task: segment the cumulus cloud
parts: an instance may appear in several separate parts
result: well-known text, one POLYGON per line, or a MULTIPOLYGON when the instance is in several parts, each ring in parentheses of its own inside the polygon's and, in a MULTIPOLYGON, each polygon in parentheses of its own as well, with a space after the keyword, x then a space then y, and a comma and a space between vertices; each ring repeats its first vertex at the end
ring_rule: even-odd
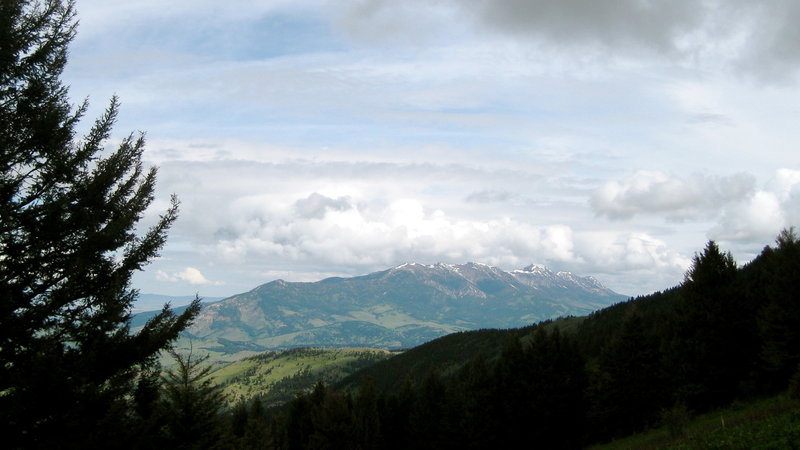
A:
POLYGON ((606 272, 632 270, 668 269, 668 273, 682 272, 688 262, 663 242, 646 234, 576 232, 572 227, 561 224, 538 226, 508 218, 469 220, 450 216, 442 210, 430 210, 415 199, 400 199, 381 205, 354 205, 344 210, 328 210, 326 214, 316 217, 303 217, 294 209, 279 209, 263 210, 259 219, 242 222, 235 238, 218 240, 215 251, 220 258, 241 262, 251 260, 259 261, 279 259, 333 266, 360 267, 367 271, 405 261, 444 262, 480 261, 508 268, 521 267, 533 261, 544 262, 557 267, 606 272))
POLYGON ((785 226, 785 222, 780 202, 774 193, 762 191, 758 191, 746 200, 733 205, 725 210, 719 224, 710 230, 709 234, 712 239, 730 241, 768 241, 776 236, 781 229, 785 226))
POLYGON ((199 269, 192 267, 185 267, 182 271, 170 273, 160 270, 157 271, 155 276, 158 281, 171 282, 185 282, 194 285, 201 285, 220 284, 217 282, 212 282, 205 277, 199 269))
POLYGON ((569 261, 578 259, 573 252, 570 228, 563 226, 536 227, 507 218, 481 221, 451 217, 441 210, 428 210, 419 200, 402 198, 386 203, 376 202, 354 205, 345 209, 328 209, 326 214, 312 217, 300 215, 296 209, 269 208, 261 211, 257 217, 240 223, 234 239, 223 239, 218 242, 217 250, 221 256, 237 260, 250 258, 279 257, 297 260, 322 261, 335 265, 375 266, 410 260, 435 260, 458 261, 470 260, 523 261, 535 255, 541 260, 569 261))
POLYGON ((613 219, 630 219, 637 215, 652 215, 664 217, 667 221, 710 221, 714 224, 707 232, 709 238, 714 240, 740 242, 765 242, 771 240, 783 228, 797 225, 800 217, 797 211, 800 204, 800 171, 785 168, 777 170, 773 178, 758 188, 754 176, 745 173, 722 177, 695 174, 685 178, 667 175, 660 172, 639 171, 626 180, 607 182, 593 193, 590 203, 595 213, 613 219))
POLYGON ((327 197, 318 193, 314 192, 306 198, 298 200, 294 203, 295 210, 299 217, 309 219, 314 218, 319 219, 323 218, 328 211, 344 211, 352 207, 350 200, 346 197, 340 197, 335 199, 327 197))
POLYGON ((656 171, 637 171, 632 177, 621 181, 609 181, 595 191, 590 200, 590 205, 597 214, 606 216, 612 219, 628 219, 638 214, 663 214, 668 220, 685 220, 716 216, 722 208, 729 204, 740 201, 753 194, 755 186, 755 178, 751 175, 744 173, 723 177, 695 174, 683 178, 669 175, 656 171))
MULTIPOLYGON (((170 235, 181 248, 194 247, 210 265, 214 279, 230 279, 222 270, 252 279, 243 290, 264 281, 265 274, 281 273, 283 279, 313 281, 317 274, 358 275, 410 260, 424 263, 478 261, 513 270, 537 261, 561 270, 600 275, 620 291, 639 294, 679 283, 693 252, 702 246, 706 237, 727 241, 753 239, 760 247, 774 238, 766 224, 786 223, 769 217, 758 223, 760 210, 775 203, 784 216, 798 196, 800 173, 785 168, 762 187, 756 187, 755 178, 750 174, 670 176, 660 172, 638 172, 626 179, 608 182, 591 192, 592 180, 559 181, 565 174, 549 178, 520 166, 519 172, 439 163, 417 164, 289 160, 277 163, 212 160, 167 162, 162 165, 162 190, 181 193, 183 214, 170 235), (595 214, 618 219, 644 216, 645 221, 618 220, 603 222, 586 213, 583 220, 574 211, 590 197, 595 214), (670 235, 680 232, 676 220, 693 229, 690 241, 682 248, 670 235), (646 223, 651 218, 666 218, 670 226, 665 228, 646 223), (775 201, 770 204, 760 192, 773 193, 775 201)), ((161 279, 178 278, 169 270, 161 279)))
POLYGON ((769 241, 776 236, 781 229, 800 225, 800 171, 784 168, 777 171, 773 179, 766 185, 765 189, 761 189, 742 201, 734 204, 725 209, 718 224, 709 231, 709 236, 713 239, 730 241, 747 242, 769 241))
POLYGON ((665 241, 644 232, 616 232, 589 231, 577 234, 574 245, 581 250, 585 263, 577 266, 575 270, 581 270, 587 273, 593 273, 622 293, 633 294, 649 292, 678 284, 681 280, 690 263, 689 258, 678 251, 665 241), (643 285, 642 278, 647 280, 643 285))

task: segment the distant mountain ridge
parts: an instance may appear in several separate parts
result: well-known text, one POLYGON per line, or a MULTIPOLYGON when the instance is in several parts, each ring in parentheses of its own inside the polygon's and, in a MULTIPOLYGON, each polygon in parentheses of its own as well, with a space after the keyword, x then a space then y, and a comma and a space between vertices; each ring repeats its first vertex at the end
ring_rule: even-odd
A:
MULTIPOLYGON (((173 296, 157 294, 144 293, 140 293, 135 301, 131 312, 136 313, 147 312, 161 309, 164 304, 168 303, 173 307, 181 307, 189 304, 195 297, 194 295, 186 296, 173 296)), ((201 301, 208 303, 222 299, 222 297, 201 297, 201 301)))
POLYGON ((360 346, 391 348, 415 346, 451 332, 484 328, 504 328, 519 327, 557 316, 585 314, 628 298, 605 287, 594 278, 577 276, 568 272, 554 272, 543 266, 535 265, 509 272, 482 263, 450 264, 431 264, 407 263, 386 270, 349 278, 334 277, 315 282, 287 282, 279 279, 249 291, 206 306, 185 334, 207 348, 222 351, 246 348, 252 350, 315 346, 329 347, 360 346))

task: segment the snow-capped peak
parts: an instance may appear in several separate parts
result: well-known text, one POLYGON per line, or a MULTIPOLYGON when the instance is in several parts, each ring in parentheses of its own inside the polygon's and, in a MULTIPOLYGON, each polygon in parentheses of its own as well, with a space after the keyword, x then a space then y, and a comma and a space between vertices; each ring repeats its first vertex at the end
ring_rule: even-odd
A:
POLYGON ((520 270, 521 269, 511 271, 517 273, 524 273, 547 274, 552 274, 548 267, 542 264, 530 264, 524 268, 520 270))

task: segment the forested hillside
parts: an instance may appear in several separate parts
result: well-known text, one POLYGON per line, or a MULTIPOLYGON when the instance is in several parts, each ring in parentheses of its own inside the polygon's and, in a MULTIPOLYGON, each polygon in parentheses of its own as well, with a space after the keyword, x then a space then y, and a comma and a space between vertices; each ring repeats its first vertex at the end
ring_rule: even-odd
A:
POLYGON ((792 230, 782 232, 775 247, 766 247, 758 257, 739 269, 732 257, 712 241, 696 256, 684 282, 677 287, 606 308, 580 320, 554 321, 519 330, 463 333, 442 338, 363 371, 359 391, 333 389, 319 384, 313 393, 298 398, 272 418, 270 435, 273 448, 371 447, 388 448, 509 448, 521 440, 546 448, 574 448, 630 434, 660 423, 665 417, 702 412, 737 401, 789 390, 792 395, 800 395, 800 303, 796 296, 800 281, 800 241, 792 230), (499 339, 504 341, 499 354, 493 351, 499 339), (388 374, 400 381, 386 382, 388 374), (419 378, 420 368, 428 373, 419 378))

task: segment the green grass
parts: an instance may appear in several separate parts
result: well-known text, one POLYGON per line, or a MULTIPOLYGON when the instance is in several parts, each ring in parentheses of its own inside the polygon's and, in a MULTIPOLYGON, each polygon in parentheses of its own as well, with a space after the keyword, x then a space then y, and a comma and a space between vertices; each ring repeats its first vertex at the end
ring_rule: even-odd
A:
POLYGON ((748 403, 738 403, 723 409, 691 418, 686 426, 684 435, 680 437, 672 437, 665 426, 657 428, 603 445, 594 446, 593 449, 771 449, 800 449, 800 401, 790 399, 785 394, 748 403))
POLYGON ((296 393, 309 390, 320 380, 327 384, 333 384, 356 371, 390 357, 393 354, 385 350, 357 348, 324 349, 316 348, 303 348, 277 352, 267 352, 227 364, 222 365, 209 375, 221 385, 228 399, 231 403, 259 396, 268 404, 283 403, 293 398, 296 393))

